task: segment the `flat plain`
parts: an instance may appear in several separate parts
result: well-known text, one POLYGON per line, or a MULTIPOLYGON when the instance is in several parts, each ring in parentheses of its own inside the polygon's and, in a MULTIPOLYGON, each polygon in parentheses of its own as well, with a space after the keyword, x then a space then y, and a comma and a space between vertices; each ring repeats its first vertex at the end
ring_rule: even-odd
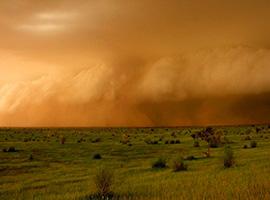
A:
POLYGON ((163 199, 167 200, 194 199, 270 199, 270 126, 266 125, 259 126, 237 126, 213 127, 222 134, 222 142, 215 148, 210 148, 210 157, 204 156, 208 148, 208 143, 202 140, 198 140, 199 144, 194 146, 194 140, 191 135, 204 129, 199 127, 151 128, 4 128, 0 129, 0 200, 33 199, 51 200, 58 199, 68 200, 75 199, 90 199, 97 191, 94 179, 100 167, 113 172, 113 182, 111 190, 121 199, 163 199), (224 148, 229 145, 234 153, 234 165, 229 168, 224 168, 224 148), (178 157, 183 158, 188 170, 173 172, 173 161, 178 157), (160 158, 166 161, 166 168, 157 169, 152 167, 153 163, 160 158), (252 149, 252 144, 256 143, 252 149))

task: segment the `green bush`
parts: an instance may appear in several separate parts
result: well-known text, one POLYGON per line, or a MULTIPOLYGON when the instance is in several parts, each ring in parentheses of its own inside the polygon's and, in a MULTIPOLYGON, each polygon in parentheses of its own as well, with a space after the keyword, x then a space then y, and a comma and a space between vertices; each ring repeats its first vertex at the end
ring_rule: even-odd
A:
POLYGON ((152 168, 166 168, 167 164, 167 163, 166 159, 162 158, 158 158, 157 160, 152 163, 152 168))
POLYGON ((173 163, 172 167, 174 172, 182 171, 186 171, 187 169, 187 164, 185 163, 183 158, 181 157, 179 158, 174 160, 173 163))
POLYGON ((230 146, 226 146, 224 152, 224 166, 225 168, 229 168, 233 166, 235 162, 234 155, 233 151, 230 146))

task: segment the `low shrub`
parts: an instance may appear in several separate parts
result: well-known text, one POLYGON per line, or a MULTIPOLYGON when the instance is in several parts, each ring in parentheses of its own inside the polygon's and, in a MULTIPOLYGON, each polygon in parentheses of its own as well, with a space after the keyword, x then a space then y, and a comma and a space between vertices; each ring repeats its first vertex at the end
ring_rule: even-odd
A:
POLYGON ((122 137, 121 141, 119 142, 123 144, 128 144, 130 142, 129 137, 127 134, 123 134, 122 137))
POLYGON ((214 137, 210 139, 209 142, 209 147, 214 148, 218 148, 219 147, 220 141, 215 139, 214 137))
POLYGON ((147 144, 151 144, 151 139, 149 138, 147 138, 143 141, 147 144))
POLYGON ((228 138, 226 137, 224 137, 223 140, 223 144, 233 144, 234 142, 228 138))
POLYGON ((15 147, 10 147, 5 151, 8 152, 16 152, 16 151, 15 147))
POLYGON ((171 134, 172 137, 176 138, 176 134, 177 133, 173 132, 171 134))
POLYGON ((101 138, 97 137, 98 138, 95 138, 91 140, 93 144, 94 143, 97 143, 101 141, 101 138))
POLYGON ((171 139, 170 144, 175 144, 175 142, 176 141, 172 140, 171 139))
POLYGON ((247 149, 248 147, 249 146, 245 145, 244 144, 243 149, 247 149))
POLYGON ((97 195, 100 196, 105 197, 104 199, 108 199, 106 197, 108 197, 112 195, 112 190, 111 192, 114 177, 112 172, 109 170, 105 168, 100 168, 95 176, 94 180, 96 187, 97 191, 97 195))
POLYGON ((60 141, 61 144, 65 144, 66 138, 63 136, 61 136, 60 141))
POLYGON ((180 144, 180 140, 178 139, 176 139, 175 142, 175 144, 180 144))
POLYGON ((198 140, 194 140, 193 147, 200 147, 200 144, 198 140))
POLYGON ((6 152, 16 152, 18 151, 14 148, 16 147, 8 147, 10 148, 5 148, 1 151, 6 152))
POLYGON ((207 158, 208 158, 210 157, 210 153, 209 149, 211 148, 208 148, 208 151, 204 152, 203 151, 203 155, 207 158))
POLYGON ((251 137, 249 136, 247 136, 243 139, 246 140, 251 140, 251 137))
POLYGON ((152 163, 152 168, 166 168, 167 164, 167 163, 166 159, 162 158, 158 158, 157 160, 152 163))
POLYGON ((105 196, 99 195, 101 194, 96 194, 88 196, 87 196, 82 200, 120 200, 120 196, 118 195, 113 194, 115 193, 111 193, 105 196))
POLYGON ((187 160, 196 160, 196 157, 192 155, 188 156, 184 159, 187 160))
POLYGON ((93 160, 94 159, 98 160, 102 158, 100 154, 99 153, 95 153, 93 156, 93 160))
POLYGON ((173 163, 172 167, 174 172, 185 171, 187 170, 187 164, 185 163, 183 158, 181 157, 179 158, 174 160, 173 163))
POLYGON ((158 144, 158 140, 154 140, 150 138, 147 138, 144 140, 146 144, 158 144))
POLYGON ((34 155, 30 154, 29 159, 31 162, 33 160, 33 156, 34 155))
POLYGON ((255 141, 251 141, 250 144, 251 149, 252 148, 256 148, 257 146, 257 142, 255 141))
POLYGON ((224 152, 224 166, 225 168, 229 168, 233 166, 235 162, 234 155, 233 151, 230 146, 226 146, 224 152))

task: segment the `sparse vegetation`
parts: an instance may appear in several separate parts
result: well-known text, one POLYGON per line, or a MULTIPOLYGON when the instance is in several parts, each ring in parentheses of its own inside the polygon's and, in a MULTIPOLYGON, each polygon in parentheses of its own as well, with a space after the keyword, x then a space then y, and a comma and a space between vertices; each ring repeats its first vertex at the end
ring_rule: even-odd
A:
POLYGON ((256 126, 252 127, 238 126, 240 127, 214 127, 212 131, 221 135, 218 141, 218 148, 211 148, 207 141, 198 137, 194 139, 189 136, 201 132, 205 132, 206 128, 195 127, 191 128, 105 128, 51 129, 47 128, 39 129, 0 129, 0 199, 34 199, 38 198, 46 200, 53 199, 65 200, 82 199, 102 199, 102 193, 96 187, 96 176, 100 171, 100 166, 104 166, 105 170, 109 172, 108 167, 115 170, 112 183, 106 199, 148 199, 153 200, 170 199, 174 200, 183 199, 201 199, 201 197, 208 199, 266 199, 270 194, 269 189, 270 162, 267 154, 270 150, 270 139, 264 139, 270 136, 269 129, 260 127, 260 131, 256 134, 256 126), (202 152, 209 147, 211 151, 211 158, 205 158, 202 152), (221 148, 227 144, 230 145, 233 154, 225 153, 225 149, 221 148), (258 143, 260 148, 250 149, 252 141, 258 143), (128 140, 127 144, 119 143, 124 135, 128 140), (233 167, 232 171, 222 169, 228 166, 233 167), (243 140, 248 135, 252 137, 250 141, 243 140), (186 155, 182 158, 173 159, 177 155, 186 155), (199 148, 192 147, 198 140, 199 148), (187 167, 186 172, 175 173, 172 171, 183 171, 187 167), (62 136, 67 140, 61 145, 62 136), (144 141, 149 137, 149 145, 144 141), (102 159, 96 160, 99 154, 102 159), (190 186, 197 189, 191 191, 190 186), (220 192, 220 188, 227 189, 220 192), (170 144, 172 140, 175 144, 170 144))

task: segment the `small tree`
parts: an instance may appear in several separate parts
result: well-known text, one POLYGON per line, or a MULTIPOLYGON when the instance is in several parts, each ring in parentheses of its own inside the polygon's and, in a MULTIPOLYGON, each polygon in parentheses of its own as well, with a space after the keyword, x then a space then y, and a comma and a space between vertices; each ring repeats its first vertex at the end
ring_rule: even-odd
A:
POLYGON ((203 130, 193 134, 191 136, 194 140, 195 141, 199 139, 200 139, 207 142, 208 144, 208 151, 206 152, 205 153, 207 157, 210 157, 210 147, 215 148, 213 147, 218 147, 218 146, 221 142, 222 132, 218 131, 217 131, 211 127, 207 127, 207 128, 203 130))

